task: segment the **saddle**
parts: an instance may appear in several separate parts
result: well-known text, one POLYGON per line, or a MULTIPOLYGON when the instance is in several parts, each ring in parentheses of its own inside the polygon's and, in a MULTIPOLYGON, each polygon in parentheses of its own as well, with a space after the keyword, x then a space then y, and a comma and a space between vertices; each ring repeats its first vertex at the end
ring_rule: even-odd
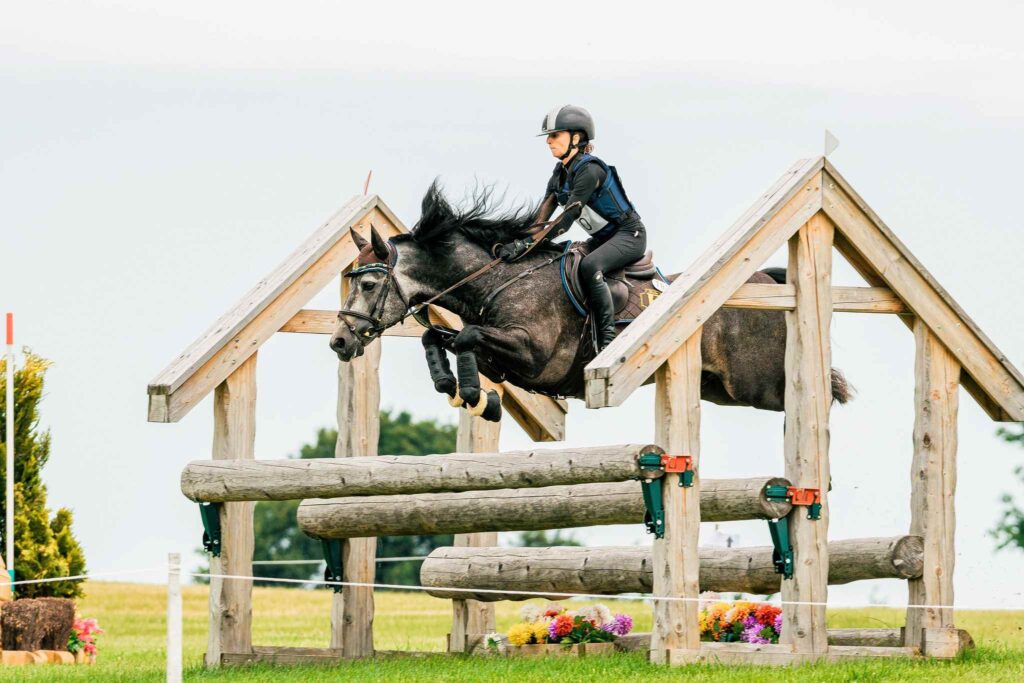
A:
MULTIPOLYGON (((604 273, 605 280, 610 290, 618 323, 627 324, 633 320, 667 288, 668 281, 654 263, 652 251, 648 250, 643 257, 619 270, 604 273)), ((579 281, 579 264, 589 252, 585 242, 567 242, 560 263, 561 276, 564 290, 576 311, 582 316, 587 316, 586 299, 579 281)))

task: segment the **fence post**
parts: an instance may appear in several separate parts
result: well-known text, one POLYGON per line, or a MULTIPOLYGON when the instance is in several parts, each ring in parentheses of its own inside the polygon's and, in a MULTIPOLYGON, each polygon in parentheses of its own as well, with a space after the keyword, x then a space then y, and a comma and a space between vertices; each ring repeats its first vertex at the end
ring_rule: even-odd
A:
POLYGON ((166 675, 167 683, 182 683, 182 658, 183 654, 182 645, 183 632, 182 619, 182 598, 180 582, 180 553, 168 553, 167 622, 166 675))

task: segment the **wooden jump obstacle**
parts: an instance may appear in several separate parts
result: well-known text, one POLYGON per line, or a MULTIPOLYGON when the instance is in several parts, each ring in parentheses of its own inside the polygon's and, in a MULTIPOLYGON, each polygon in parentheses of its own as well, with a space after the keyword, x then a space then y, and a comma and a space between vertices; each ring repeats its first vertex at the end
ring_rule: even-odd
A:
MULTIPOLYGON (((424 562, 421 579, 436 595, 454 598, 449 651, 465 651, 494 627, 493 590, 551 592, 617 593, 626 591, 687 600, 655 600, 653 633, 624 641, 624 647, 649 649, 652 662, 676 664, 697 661, 785 664, 856 657, 955 656, 970 639, 953 622, 954 509, 957 393, 959 384, 997 421, 1024 421, 1024 379, 824 157, 799 161, 586 368, 586 402, 591 409, 618 405, 650 377, 656 378, 655 440, 670 456, 688 455, 685 469, 659 451, 622 446, 497 454, 499 426, 460 412, 457 455, 376 458, 380 344, 339 369, 337 460, 254 461, 255 350, 275 332, 330 334, 337 314, 300 308, 333 278, 350 267, 357 254, 348 229, 396 234, 406 230, 377 196, 357 196, 149 384, 149 420, 174 423, 213 390, 215 418, 213 460, 189 464, 182 476, 182 490, 193 500, 215 502, 220 531, 220 556, 212 559, 212 573, 252 576, 252 501, 301 498, 300 524, 315 537, 341 539, 345 581, 373 582, 374 540, 357 534, 457 533, 455 547, 438 549, 424 562), (828 542, 830 362, 829 328, 833 311, 897 314, 914 333, 916 355, 910 527, 906 536, 828 542), (783 311, 787 321, 785 479, 702 480, 700 474, 700 338, 702 322, 721 306, 783 311), (764 593, 781 588, 784 605, 782 638, 778 645, 699 642, 697 597, 702 586, 764 593), (643 486, 660 490, 664 518, 652 548, 496 549, 496 531, 641 521, 643 486), (904 629, 826 629, 827 585, 881 576, 907 580, 910 600, 904 629), (697 541, 700 521, 759 518, 787 519, 792 577, 775 574, 769 548, 699 549, 697 541), (776 251, 788 243, 787 285, 746 284, 746 279, 776 251), (870 287, 831 287, 832 247, 849 261, 870 287), (766 486, 792 488, 786 500, 765 498, 766 486), (611 501, 606 517, 595 515, 597 500, 611 501), (639 468, 648 483, 633 481, 639 468)), ((298 662, 372 655, 373 597, 369 589, 347 587, 334 599, 330 648, 264 648, 251 643, 251 582, 212 580, 208 665, 256 661, 298 662)), ((536 442, 562 440, 567 406, 506 384, 496 387, 506 409, 536 442)), ((388 334, 418 337, 419 330, 411 321, 388 334)), ((432 313, 458 326, 455 316, 436 308, 432 313)))

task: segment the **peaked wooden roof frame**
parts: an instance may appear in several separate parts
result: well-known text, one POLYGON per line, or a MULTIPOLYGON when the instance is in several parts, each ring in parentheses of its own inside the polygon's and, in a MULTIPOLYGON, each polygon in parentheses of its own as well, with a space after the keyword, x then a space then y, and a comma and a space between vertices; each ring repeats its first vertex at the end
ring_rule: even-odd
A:
MULTIPOLYGON (((352 198, 283 262, 259 282, 236 304, 153 379, 148 386, 150 422, 177 422, 251 356, 276 332, 331 333, 337 311, 310 311, 302 308, 336 276, 350 267, 359 253, 348 231, 351 227, 367 237, 371 224, 388 237, 409 231, 378 195, 360 195, 352 198)), ((503 406, 535 441, 557 441, 563 439, 567 404, 504 383, 503 406)), ((388 330, 390 336, 418 336, 423 330, 417 326, 405 325, 388 330)), ((433 306, 432 313, 454 327, 460 325, 456 315, 433 306)))
MULTIPOLYGON (((1024 421, 1024 376, 988 338, 824 157, 799 160, 734 224, 585 369, 587 406, 592 408, 618 405, 644 383, 717 309, 747 291, 746 280, 814 215, 821 211, 836 225, 835 246, 872 288, 888 287, 903 303, 906 309, 890 309, 909 324, 918 316, 955 357, 964 369, 961 383, 992 419, 999 421, 1024 421)), ((761 285, 765 291, 775 290, 783 298, 788 285, 761 285)))

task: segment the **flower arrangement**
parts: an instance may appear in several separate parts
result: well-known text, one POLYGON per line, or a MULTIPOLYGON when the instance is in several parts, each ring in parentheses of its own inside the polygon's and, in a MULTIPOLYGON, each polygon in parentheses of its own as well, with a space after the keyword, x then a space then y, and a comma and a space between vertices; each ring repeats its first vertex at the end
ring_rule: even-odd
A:
POLYGON ((702 640, 726 642, 741 642, 759 644, 778 643, 782 625, 781 609, 772 605, 740 601, 733 604, 718 601, 702 610, 699 617, 702 640))
POLYGON ((96 619, 86 619, 76 618, 73 623, 72 629, 68 643, 68 651, 76 655, 81 652, 88 657, 95 657, 97 653, 96 636, 104 633, 104 630, 99 627, 96 619))
POLYGON ((522 622, 513 625, 507 633, 509 645, 517 646, 539 644, 571 644, 612 642, 618 637, 629 633, 633 626, 633 619, 627 614, 614 614, 603 604, 587 606, 574 611, 565 608, 557 603, 550 603, 544 609, 534 604, 526 604, 521 611, 522 622))

